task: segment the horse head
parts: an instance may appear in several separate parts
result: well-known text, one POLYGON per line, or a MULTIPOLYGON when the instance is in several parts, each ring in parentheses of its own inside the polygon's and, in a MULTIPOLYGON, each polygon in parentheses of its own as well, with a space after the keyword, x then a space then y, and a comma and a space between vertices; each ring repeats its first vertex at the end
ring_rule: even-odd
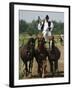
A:
POLYGON ((36 39, 32 38, 31 37, 28 41, 27 45, 30 49, 34 49, 35 47, 35 43, 36 39))
POLYGON ((44 38, 45 37, 42 37, 38 38, 38 48, 40 49, 44 49, 45 48, 45 44, 46 42, 44 38))

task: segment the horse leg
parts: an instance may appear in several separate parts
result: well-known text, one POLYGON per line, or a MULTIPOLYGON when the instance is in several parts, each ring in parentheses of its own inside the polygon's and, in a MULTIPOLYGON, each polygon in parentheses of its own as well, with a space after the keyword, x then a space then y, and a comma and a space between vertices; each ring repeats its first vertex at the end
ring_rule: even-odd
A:
POLYGON ((31 62, 30 60, 29 67, 29 74, 31 71, 31 62))
POLYGON ((28 75, 27 63, 27 61, 25 64, 26 76, 28 75))
POLYGON ((38 63, 38 74, 40 72, 40 68, 38 63))
POLYGON ((44 76, 44 68, 45 70, 44 64, 44 60, 42 63, 42 79, 44 76))
POLYGON ((47 72, 46 67, 47 69, 47 60, 45 60, 44 63, 44 71, 45 75, 47 72))
POLYGON ((30 60, 29 67, 29 72, 32 73, 33 61, 34 60, 30 60))
POLYGON ((55 72, 58 72, 58 60, 56 60, 55 63, 55 72))
POLYGON ((50 61, 50 71, 53 75, 53 61, 50 61))
POLYGON ((50 48, 50 39, 49 41, 49 50, 50 48))
POLYGON ((38 65, 38 73, 41 78, 42 76, 42 65, 41 64, 43 63, 39 62, 38 65))
POLYGON ((24 68, 23 69, 24 77, 26 73, 26 66, 24 62, 23 64, 24 68))

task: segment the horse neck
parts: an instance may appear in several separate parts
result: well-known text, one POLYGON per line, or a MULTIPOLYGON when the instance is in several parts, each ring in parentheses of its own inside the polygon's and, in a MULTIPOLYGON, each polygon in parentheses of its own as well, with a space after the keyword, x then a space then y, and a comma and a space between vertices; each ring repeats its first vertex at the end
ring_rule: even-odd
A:
POLYGON ((54 50, 55 46, 55 42, 56 41, 52 40, 52 50, 54 50))
POLYGON ((44 50, 45 48, 45 46, 43 45, 38 45, 39 50, 44 50))

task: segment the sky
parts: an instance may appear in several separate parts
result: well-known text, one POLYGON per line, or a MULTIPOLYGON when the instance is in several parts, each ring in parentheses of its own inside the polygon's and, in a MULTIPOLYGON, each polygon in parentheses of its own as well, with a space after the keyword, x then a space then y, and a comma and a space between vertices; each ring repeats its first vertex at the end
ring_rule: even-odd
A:
POLYGON ((50 20, 54 20, 58 22, 64 22, 64 13, 62 12, 57 12, 43 11, 29 11, 25 10, 27 11, 23 10, 19 10, 19 20, 25 20, 27 22, 32 22, 32 20, 37 20, 39 15, 42 20, 45 18, 46 14, 47 15, 49 16, 50 20))

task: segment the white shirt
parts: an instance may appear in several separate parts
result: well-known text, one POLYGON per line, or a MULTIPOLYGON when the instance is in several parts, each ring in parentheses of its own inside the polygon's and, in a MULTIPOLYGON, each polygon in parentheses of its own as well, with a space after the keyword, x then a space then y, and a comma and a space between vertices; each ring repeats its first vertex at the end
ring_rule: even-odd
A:
POLYGON ((44 31, 47 31, 48 29, 48 23, 45 19, 44 27, 44 31))
POLYGON ((46 36, 51 36, 51 31, 52 31, 54 26, 52 21, 50 21, 51 23, 50 27, 51 29, 49 32, 49 26, 47 21, 45 20, 43 32, 41 32, 45 35, 44 36, 48 35, 46 36))
POLYGON ((41 24, 39 22, 38 26, 38 30, 41 30, 41 24))
POLYGON ((51 22, 51 26, 49 27, 51 27, 51 31, 52 31, 54 27, 53 22, 51 22))

